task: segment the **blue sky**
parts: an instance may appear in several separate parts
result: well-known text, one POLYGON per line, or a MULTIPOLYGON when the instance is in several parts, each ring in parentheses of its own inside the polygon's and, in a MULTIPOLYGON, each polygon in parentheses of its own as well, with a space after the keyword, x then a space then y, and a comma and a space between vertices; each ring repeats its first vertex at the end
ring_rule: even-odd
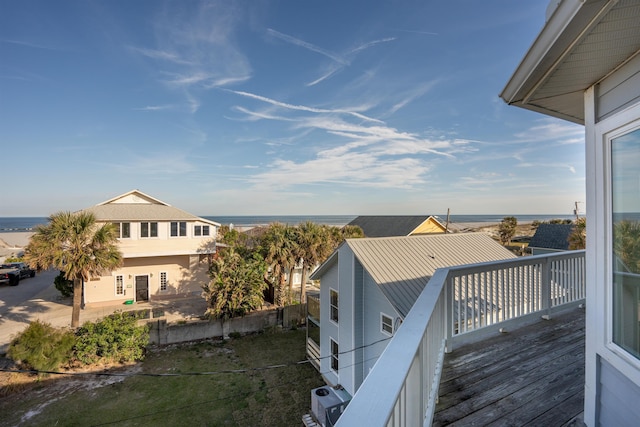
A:
POLYGON ((0 216, 45 216, 57 211, 82 209, 135 188, 198 215, 315 214, 444 214, 449 207, 452 214, 571 214, 575 201, 585 201, 584 137, 582 127, 505 105, 498 95, 543 26, 547 1, 326 1, 55 1, 7 0, 0 3, 0 131, 4 184, 0 216))

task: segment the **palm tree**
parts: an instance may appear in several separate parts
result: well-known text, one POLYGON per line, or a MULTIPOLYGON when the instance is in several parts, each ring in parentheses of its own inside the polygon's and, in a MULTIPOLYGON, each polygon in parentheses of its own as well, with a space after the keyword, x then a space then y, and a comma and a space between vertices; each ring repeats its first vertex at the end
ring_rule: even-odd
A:
POLYGON ((39 270, 53 268, 60 270, 68 280, 73 280, 73 305, 71 326, 75 328, 79 326, 79 322, 82 291, 82 283, 93 277, 102 275, 122 265, 122 256, 117 246, 117 228, 112 224, 97 225, 94 214, 87 212, 59 212, 50 216, 48 224, 37 227, 35 232, 25 250, 25 260, 31 267, 39 270))
POLYGON ((300 303, 306 303, 306 295, 305 290, 307 278, 310 271, 314 266, 322 260, 321 256, 321 252, 323 240, 323 233, 324 229, 317 224, 310 221, 308 221, 299 225, 298 244, 300 251, 299 255, 302 260, 302 275, 300 297, 300 303))
POLYGON ((292 240, 293 234, 291 226, 279 223, 272 223, 268 228, 262 237, 261 246, 264 258, 270 268, 271 274, 267 273, 270 278, 270 286, 274 288, 274 303, 280 306, 284 305, 285 299, 284 285, 285 281, 285 273, 288 269, 292 269, 295 264, 295 249, 294 251, 295 240, 292 240))
POLYGON ((586 218, 577 218, 573 230, 568 238, 569 246, 569 250, 578 250, 586 248, 586 218))

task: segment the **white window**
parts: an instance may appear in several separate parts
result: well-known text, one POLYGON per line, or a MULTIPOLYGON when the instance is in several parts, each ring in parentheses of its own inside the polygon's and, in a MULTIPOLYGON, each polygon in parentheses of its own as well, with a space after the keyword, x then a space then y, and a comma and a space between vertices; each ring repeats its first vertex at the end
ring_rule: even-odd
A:
POLYGON ((158 237, 158 223, 156 222, 143 222, 139 225, 141 226, 140 233, 140 238, 158 237))
POLYGON ((194 236, 209 236, 210 234, 210 226, 208 225, 195 225, 194 228, 194 236))
POLYGON ((330 289, 330 308, 331 312, 330 315, 330 319, 335 322, 338 323, 339 318, 338 313, 338 292, 332 289, 330 289))
POLYGON ((170 225, 170 236, 173 237, 183 237, 187 235, 187 223, 185 222, 171 222, 170 225))
POLYGON ((640 357, 640 195, 640 122, 634 127, 628 128, 610 140, 611 172, 611 186, 612 260, 612 341, 639 360, 640 357))
POLYGON ((383 313, 381 313, 381 331, 386 334, 393 335, 394 330, 393 323, 393 318, 392 318, 388 316, 383 313))
POLYGON ((118 295, 124 295, 124 286, 123 275, 118 275, 116 276, 115 277, 115 294, 118 295))
POLYGON ((130 223, 128 222, 123 222, 121 223, 115 223, 114 225, 117 227, 118 231, 118 237, 122 239, 123 238, 130 238, 130 223))
POLYGON ((166 291, 167 289, 167 282, 168 284, 167 276, 167 272, 160 272, 160 286, 159 284, 160 291, 166 291))
POLYGON ((339 347, 337 342, 332 339, 330 339, 331 345, 331 368, 332 370, 337 372, 339 368, 339 347))

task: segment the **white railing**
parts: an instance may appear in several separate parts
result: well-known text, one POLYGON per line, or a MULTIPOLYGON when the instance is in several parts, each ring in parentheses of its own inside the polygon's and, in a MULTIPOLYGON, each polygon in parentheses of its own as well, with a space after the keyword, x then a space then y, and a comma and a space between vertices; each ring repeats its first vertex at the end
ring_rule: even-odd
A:
POLYGON ((554 311, 566 308, 568 304, 579 304, 585 300, 585 276, 584 251, 572 251, 555 254, 519 258, 514 260, 493 262, 448 268, 436 271, 388 345, 338 421, 337 426, 430 426, 434 414, 444 354, 460 343, 478 338, 499 329, 528 322, 541 317, 548 318, 554 311))

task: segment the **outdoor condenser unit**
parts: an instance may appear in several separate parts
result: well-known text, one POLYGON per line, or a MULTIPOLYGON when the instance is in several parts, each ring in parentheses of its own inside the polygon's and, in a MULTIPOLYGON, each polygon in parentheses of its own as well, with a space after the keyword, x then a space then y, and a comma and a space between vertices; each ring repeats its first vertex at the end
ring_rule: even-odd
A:
POLYGON ((351 397, 344 389, 335 389, 328 386, 311 389, 311 403, 313 415, 323 427, 328 427, 333 426, 346 407, 351 397))

